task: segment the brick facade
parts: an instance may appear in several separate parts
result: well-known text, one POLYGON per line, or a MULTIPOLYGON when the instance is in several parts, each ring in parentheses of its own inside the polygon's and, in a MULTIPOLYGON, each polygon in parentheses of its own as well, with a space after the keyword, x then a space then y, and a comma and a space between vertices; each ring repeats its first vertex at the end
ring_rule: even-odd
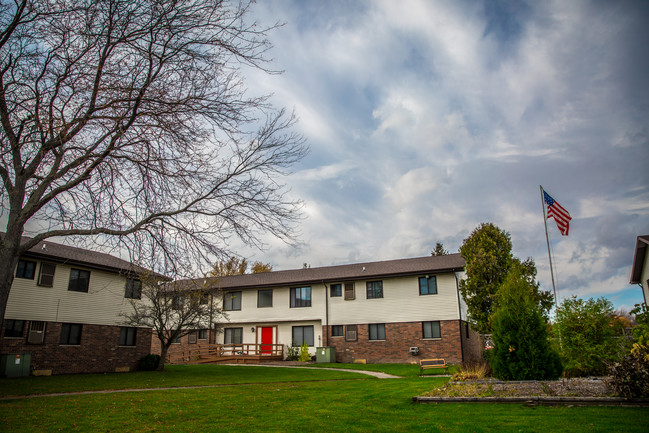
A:
POLYGON ((114 326, 83 324, 82 328, 80 345, 60 345, 62 323, 47 322, 43 344, 30 344, 26 342, 30 321, 25 321, 22 338, 6 338, 3 325, 1 335, 1 352, 5 354, 22 353, 31 353, 31 370, 51 370, 51 374, 98 373, 104 373, 120 371, 136 371, 138 360, 150 353, 151 345, 151 329, 138 328, 135 340, 136 346, 119 346, 121 326, 114 326))
POLYGON ((361 324, 357 326, 357 341, 346 341, 345 337, 331 337, 331 326, 323 326, 323 333, 328 336, 328 345, 336 348, 336 362, 350 363, 362 358, 369 363, 417 363, 420 359, 433 358, 443 358, 448 363, 456 364, 473 360, 474 357, 479 357, 479 337, 473 331, 467 340, 465 332, 465 322, 458 320, 440 321, 441 339, 424 339, 422 335, 422 322, 385 323, 385 340, 369 340, 369 324, 361 324), (410 347, 418 347, 420 352, 416 355, 412 355, 409 351, 410 347))

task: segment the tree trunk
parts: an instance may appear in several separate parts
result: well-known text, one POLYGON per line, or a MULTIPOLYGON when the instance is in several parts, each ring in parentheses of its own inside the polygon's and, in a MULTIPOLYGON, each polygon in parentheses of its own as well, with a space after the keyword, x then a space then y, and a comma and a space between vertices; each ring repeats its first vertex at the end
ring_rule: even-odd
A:
POLYGON ((8 231, 2 240, 0 250, 0 328, 4 319, 10 290, 14 279, 14 272, 19 259, 19 251, 22 229, 18 234, 8 231))
POLYGON ((160 356, 161 356, 157 371, 164 371, 164 368, 166 360, 168 350, 171 344, 165 343, 161 341, 161 352, 160 356))

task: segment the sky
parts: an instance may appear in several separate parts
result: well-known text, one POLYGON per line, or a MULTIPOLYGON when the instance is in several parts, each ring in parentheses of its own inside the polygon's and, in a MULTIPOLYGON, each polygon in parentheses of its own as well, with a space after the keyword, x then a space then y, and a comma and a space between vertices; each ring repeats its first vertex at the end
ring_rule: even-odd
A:
POLYGON ((283 180, 291 190, 290 197, 304 201, 303 218, 298 225, 299 245, 290 246, 269 237, 264 251, 240 249, 241 255, 271 264, 275 270, 300 268, 306 262, 312 267, 430 255, 437 241, 454 253, 480 223, 489 222, 510 233, 516 257, 535 259, 541 289, 552 290, 539 184, 572 215, 569 236, 562 236, 551 219, 548 223, 559 300, 574 295, 584 298, 605 296, 618 308, 628 309, 642 301, 641 288, 629 283, 636 237, 649 231, 649 1, 603 1, 315 1, 266 0, 253 5, 252 16, 263 26, 280 21, 286 24, 270 33, 272 66, 284 73, 271 75, 256 71, 245 71, 250 93, 272 95, 272 104, 294 110, 300 120, 294 129, 303 135, 311 151, 283 180))

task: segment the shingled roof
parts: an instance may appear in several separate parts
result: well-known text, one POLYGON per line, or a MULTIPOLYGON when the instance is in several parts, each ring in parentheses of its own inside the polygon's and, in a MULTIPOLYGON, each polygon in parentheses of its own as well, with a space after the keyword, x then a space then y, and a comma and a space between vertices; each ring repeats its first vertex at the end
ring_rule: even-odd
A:
POLYGON ((208 278, 206 282, 208 287, 224 289, 272 287, 279 286, 351 281, 362 279, 370 279, 460 271, 464 269, 465 262, 459 253, 440 256, 430 256, 383 261, 341 265, 260 273, 208 278))
MULTIPOLYGON (((61 244, 45 240, 30 249, 22 255, 22 257, 31 258, 53 262, 86 267, 94 269, 104 270, 121 273, 152 272, 135 265, 130 262, 108 254, 81 248, 61 244)), ((23 237, 23 243, 31 238, 23 237)), ((156 276, 164 278, 161 274, 156 276)), ((0 233, 2 237, 5 233, 0 233)))

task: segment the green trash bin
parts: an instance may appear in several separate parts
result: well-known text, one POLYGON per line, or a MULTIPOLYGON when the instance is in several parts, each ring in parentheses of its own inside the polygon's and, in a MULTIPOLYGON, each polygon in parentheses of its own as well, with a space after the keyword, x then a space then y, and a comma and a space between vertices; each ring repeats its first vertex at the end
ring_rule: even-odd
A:
POLYGON ((335 347, 318 347, 316 350, 316 363, 336 363, 335 351, 335 347))
POLYGON ((7 377, 16 377, 29 376, 30 372, 31 353, 14 353, 12 354, 4 354, 0 355, 0 376, 7 377))

